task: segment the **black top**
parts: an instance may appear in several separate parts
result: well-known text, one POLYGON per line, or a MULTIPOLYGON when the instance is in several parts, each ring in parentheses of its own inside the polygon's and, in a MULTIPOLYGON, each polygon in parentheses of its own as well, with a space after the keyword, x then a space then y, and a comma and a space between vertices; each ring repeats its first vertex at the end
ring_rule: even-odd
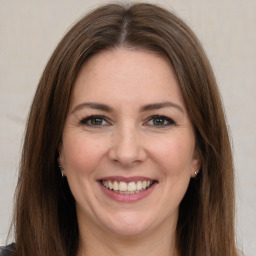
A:
POLYGON ((8 245, 4 247, 0 247, 0 256, 11 256, 16 254, 14 254, 15 252, 15 245, 14 243, 9 245, 8 245))

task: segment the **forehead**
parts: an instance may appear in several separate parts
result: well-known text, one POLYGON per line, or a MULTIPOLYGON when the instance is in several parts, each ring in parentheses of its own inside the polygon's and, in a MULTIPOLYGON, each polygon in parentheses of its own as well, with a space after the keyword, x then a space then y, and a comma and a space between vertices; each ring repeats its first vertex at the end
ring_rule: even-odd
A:
POLYGON ((84 64, 77 77, 73 90, 72 103, 80 101, 84 101, 94 99, 94 98, 100 101, 104 101, 118 99, 123 102, 130 103, 137 99, 145 101, 162 101, 173 100, 181 102, 183 105, 183 98, 179 86, 176 75, 169 61, 163 56, 146 51, 123 48, 116 48, 118 49, 105 50, 93 56, 84 64))

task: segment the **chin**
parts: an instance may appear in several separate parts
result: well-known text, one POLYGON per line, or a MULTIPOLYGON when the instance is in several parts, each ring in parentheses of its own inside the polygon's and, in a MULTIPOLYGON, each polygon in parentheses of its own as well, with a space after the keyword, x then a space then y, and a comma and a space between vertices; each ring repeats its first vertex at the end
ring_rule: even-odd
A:
POLYGON ((134 214, 130 213, 125 213, 127 214, 119 214, 119 216, 115 216, 111 221, 111 225, 109 221, 107 225, 106 224, 106 228, 116 235, 127 236, 136 236, 146 232, 146 231, 150 229, 151 223, 149 219, 145 218, 145 214, 138 216, 138 212, 134 217, 134 214))

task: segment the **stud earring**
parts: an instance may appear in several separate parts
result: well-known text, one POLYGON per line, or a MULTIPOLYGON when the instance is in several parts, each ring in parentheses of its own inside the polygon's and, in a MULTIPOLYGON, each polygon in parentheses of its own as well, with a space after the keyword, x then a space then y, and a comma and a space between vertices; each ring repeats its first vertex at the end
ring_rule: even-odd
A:
POLYGON ((64 170, 62 166, 60 164, 59 166, 61 173, 63 179, 64 176, 64 170))

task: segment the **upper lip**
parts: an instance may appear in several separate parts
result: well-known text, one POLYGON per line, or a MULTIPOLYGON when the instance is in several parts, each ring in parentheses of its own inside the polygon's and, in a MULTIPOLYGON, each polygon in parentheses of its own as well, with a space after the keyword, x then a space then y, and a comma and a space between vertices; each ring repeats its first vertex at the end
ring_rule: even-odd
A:
POLYGON ((123 176, 106 176, 108 177, 103 177, 97 180, 102 181, 118 181, 118 182, 122 181, 127 183, 131 182, 144 181, 155 181, 157 180, 148 177, 138 176, 125 177, 123 176))

